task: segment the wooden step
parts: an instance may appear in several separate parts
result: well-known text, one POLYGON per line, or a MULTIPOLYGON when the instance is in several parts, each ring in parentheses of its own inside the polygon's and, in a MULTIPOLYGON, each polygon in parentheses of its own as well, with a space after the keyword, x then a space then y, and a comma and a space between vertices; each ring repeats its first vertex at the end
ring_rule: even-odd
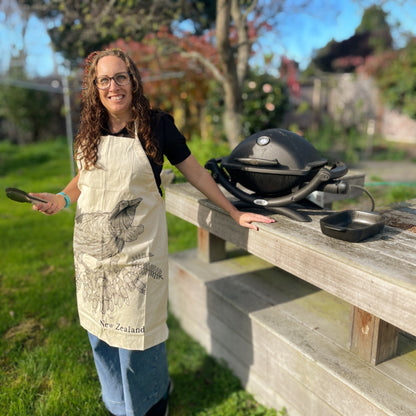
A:
POLYGON ((285 406, 290 416, 307 416, 346 415, 350 416, 385 415, 415 416, 416 412, 416 342, 414 338, 401 334, 399 338, 399 356, 375 366, 359 358, 348 350, 351 307, 345 302, 243 251, 229 251, 227 259, 208 264, 198 258, 196 249, 170 255, 170 310, 180 321, 184 329, 207 349, 215 357, 224 360, 241 381, 243 386, 265 405, 279 410, 285 406))

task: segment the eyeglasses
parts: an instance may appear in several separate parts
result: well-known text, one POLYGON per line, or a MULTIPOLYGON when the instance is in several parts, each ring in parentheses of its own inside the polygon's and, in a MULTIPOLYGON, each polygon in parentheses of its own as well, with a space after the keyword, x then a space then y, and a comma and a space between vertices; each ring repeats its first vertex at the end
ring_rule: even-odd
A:
POLYGON ((95 79, 95 85, 100 89, 107 89, 110 87, 111 81, 112 79, 119 86, 123 86, 129 84, 130 82, 130 73, 123 73, 125 72, 116 74, 112 77, 106 76, 102 76, 95 79))

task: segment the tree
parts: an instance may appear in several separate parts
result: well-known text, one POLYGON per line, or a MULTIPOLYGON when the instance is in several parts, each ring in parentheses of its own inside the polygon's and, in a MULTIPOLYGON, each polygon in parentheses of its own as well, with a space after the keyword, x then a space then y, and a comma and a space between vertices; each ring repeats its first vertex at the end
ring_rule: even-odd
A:
POLYGON ((203 35, 207 30, 211 30, 215 24, 216 12, 216 2, 212 0, 187 0, 182 2, 183 6, 182 7, 181 16, 179 20, 181 22, 185 21, 191 24, 193 28, 192 33, 198 36, 203 35))
POLYGON ((127 42, 121 39, 108 46, 120 48, 127 52, 140 69, 144 84, 145 93, 149 98, 152 105, 175 113, 175 118, 179 128, 189 137, 195 132, 199 131, 199 135, 204 136, 203 131, 205 127, 205 104, 211 89, 212 80, 207 74, 204 66, 186 54, 199 52, 206 59, 215 59, 216 52, 215 48, 209 40, 209 33, 205 33, 199 36, 191 35, 179 37, 162 28, 158 33, 147 35, 142 42, 127 42))
MULTIPOLYGON (((256 132, 267 129, 279 127, 285 114, 289 107, 288 83, 281 78, 277 78, 267 73, 261 72, 255 69, 250 69, 248 77, 243 84, 242 101, 242 136, 247 137, 256 132)), ((222 125, 221 121, 223 114, 224 103, 219 84, 216 84, 214 94, 210 94, 207 103, 207 111, 212 121, 213 127, 222 129, 222 125)))
POLYGON ((317 51, 316 55, 311 62, 311 66, 325 72, 354 72, 357 67, 363 64, 366 57, 378 54, 392 49, 392 38, 389 26, 386 19, 387 15, 381 7, 375 5, 365 9, 361 22, 355 31, 355 34, 349 38, 339 42, 332 40, 324 47, 317 51))
POLYGON ((257 73, 250 70, 250 78, 244 83, 243 96, 243 130, 244 136, 250 135, 262 130, 279 127, 284 115, 288 109, 289 103, 288 87, 286 82, 281 79, 276 78, 266 73, 257 73))
MULTIPOLYGON (((0 117, 6 120, 15 127, 11 130, 14 134, 9 134, 9 139, 23 145, 28 142, 35 142, 41 140, 48 130, 48 126, 54 114, 53 108, 54 104, 51 93, 35 89, 9 85, 3 86, 0 90, 0 117)), ((20 83, 26 79, 24 72, 19 69, 15 69, 11 72, 10 77, 20 81, 20 83)))
POLYGON ((393 41, 389 24, 387 22, 387 15, 381 7, 377 5, 373 5, 365 10, 360 24, 355 31, 356 34, 370 33, 369 45, 372 47, 372 54, 377 54, 382 53, 393 48, 393 41))
MULTIPOLYGON (((75 0, 53 0, 46 2, 39 0, 19 0, 19 3, 28 7, 42 18, 54 21, 55 25, 49 31, 53 43, 58 51, 62 51, 66 57, 75 62, 92 50, 101 48, 118 39, 141 41, 146 35, 157 33, 161 26, 166 27, 168 33, 180 29, 176 23, 189 18, 194 24, 195 31, 200 32, 211 26, 214 13, 211 2, 198 0, 147 0, 136 2, 130 0, 110 1, 105 3, 92 1, 86 2, 75 0)), ((218 0, 216 10, 216 37, 217 53, 213 62, 197 50, 190 50, 178 44, 184 57, 204 66, 223 86, 225 102, 224 126, 231 146, 235 146, 241 137, 241 100, 242 84, 247 73, 248 63, 255 34, 254 28, 265 24, 266 18, 260 20, 260 11, 256 9, 258 1, 240 0, 218 0)), ((172 50, 172 43, 170 38, 170 43, 162 48, 171 56, 172 50)), ((166 37, 158 39, 166 41, 166 37)))
POLYGON ((375 78, 384 100, 389 106, 402 112, 416 120, 416 78, 414 75, 416 71, 416 36, 409 39, 405 47, 397 51, 390 51, 368 58, 363 66, 358 70, 375 78))
MULTIPOLYGON (((0 115, 2 138, 6 138, 19 144, 41 140, 46 135, 63 132, 58 126, 50 126, 51 120, 57 120, 56 114, 61 111, 60 98, 46 91, 36 83, 40 80, 29 78, 24 68, 24 63, 26 59, 26 51, 17 42, 11 46, 11 60, 9 64, 9 69, 1 81, 0 96, 0 115)), ((6 18, 9 22, 18 21, 22 23, 15 29, 20 31, 20 38, 24 40, 27 28, 28 15, 21 12, 13 1, 3 1, 2 5, 6 18)))
MULTIPOLYGON (((211 25, 213 15, 212 2, 205 0, 143 0, 137 3, 131 0, 109 1, 104 3, 95 1, 83 2, 76 0, 51 0, 47 2, 40 0, 17 0, 22 4, 28 6, 40 16, 53 22, 50 34, 56 49, 75 62, 92 50, 101 48, 118 39, 141 41, 146 34, 155 33, 164 25, 170 33, 177 33, 184 27, 177 23, 189 18, 193 24, 195 32, 205 32, 211 25)), ((216 27, 215 36, 211 40, 211 45, 215 45, 216 51, 215 56, 208 58, 198 50, 181 50, 182 56, 193 60, 219 82, 222 87, 225 105, 224 118, 224 127, 230 146, 234 147, 242 137, 242 103, 241 96, 243 83, 247 74, 249 58, 251 57, 253 44, 263 30, 270 30, 272 21, 279 15, 285 1, 259 0, 218 0, 216 4, 216 27)))
POLYGON ((51 23, 49 34, 56 50, 61 51, 68 60, 75 64, 93 50, 99 50, 110 43, 120 38, 128 40, 141 41, 147 34, 157 32, 161 26, 170 27, 173 22, 177 22, 189 17, 193 19, 195 30, 202 30, 213 21, 212 8, 205 6, 211 2, 207 0, 144 0, 138 1, 128 0, 90 1, 70 0, 51 0, 46 2, 42 0, 17 0, 20 5, 27 8, 41 18, 51 23))
POLYGON ((247 75, 249 64, 249 59, 252 53, 252 46, 263 29, 270 29, 267 16, 275 16, 281 10, 282 2, 263 2, 260 7, 258 0, 217 0, 215 41, 218 60, 218 65, 206 59, 198 53, 187 54, 202 62, 220 84, 223 90, 224 107, 223 124, 226 136, 231 147, 235 147, 240 141, 243 135, 242 122, 243 111, 242 98, 243 84, 247 75), (268 6, 268 13, 262 13, 264 6, 268 6))
MULTIPOLYGON (((246 0, 217 0, 215 34, 215 49, 212 42, 214 38, 212 32, 206 32, 202 48, 196 37, 188 35, 175 38, 176 42, 175 46, 171 51, 164 49, 164 54, 171 56, 172 51, 179 54, 183 58, 194 61, 198 66, 198 73, 206 75, 201 70, 201 65, 208 71, 222 87, 224 104, 223 119, 223 125, 227 139, 231 148, 235 147, 243 137, 243 115, 244 109, 242 97, 244 82, 247 76, 249 65, 249 59, 252 53, 252 46, 262 29, 269 29, 270 27, 267 21, 268 14, 262 14, 262 8, 266 3, 260 8, 257 0, 252 1, 246 0)), ((170 46, 175 43, 170 36, 170 46)), ((279 4, 275 10, 281 9, 279 4)), ((207 85, 202 81, 200 85, 207 85)))
POLYGON ((250 53, 250 41, 248 33, 247 17, 256 5, 257 1, 253 1, 245 10, 241 10, 238 0, 217 0, 216 38, 219 60, 219 66, 221 73, 219 77, 224 90, 224 94, 225 108, 223 120, 226 135, 231 147, 235 147, 241 139, 242 129, 241 121, 242 113, 242 103, 241 99, 242 85, 247 73, 250 53), (230 25, 231 19, 233 19, 238 37, 238 45, 237 49, 232 43, 230 35, 230 25))

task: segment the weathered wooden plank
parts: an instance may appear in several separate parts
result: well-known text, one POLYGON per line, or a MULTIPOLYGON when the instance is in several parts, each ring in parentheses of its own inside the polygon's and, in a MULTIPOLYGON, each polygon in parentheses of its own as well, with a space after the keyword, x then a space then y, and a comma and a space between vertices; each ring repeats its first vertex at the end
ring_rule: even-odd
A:
POLYGON ((386 208, 382 210, 386 223, 393 227, 394 227, 414 233, 416 233, 416 199, 414 199, 409 201, 403 202, 392 207, 386 208))
MULTIPOLYGON (((320 230, 319 221, 323 216, 323 210, 303 210, 311 215, 312 222, 300 223, 286 218, 280 215, 274 215, 278 223, 270 225, 261 224, 261 231, 270 233, 271 237, 277 237, 281 236, 297 240, 300 244, 309 245, 313 244, 319 249, 332 255, 336 255, 364 266, 368 263, 369 267, 374 268, 381 273, 387 269, 386 275, 392 276, 397 279, 406 281, 407 277, 411 285, 415 284, 416 275, 414 271, 416 250, 412 249, 416 243, 416 234, 386 227, 386 231, 362 243, 350 243, 328 237, 322 234, 320 230), (405 263, 398 268, 397 263, 398 259, 405 263), (368 253, 367 257, 361 254, 368 253), (409 246, 405 246, 405 240, 409 246)), ((186 183, 167 188, 167 208, 169 212, 175 211, 175 215, 185 219, 195 225, 205 225, 204 229, 209 229, 214 213, 223 213, 227 219, 228 215, 209 201, 195 189, 186 183), (202 217, 202 207, 208 207, 206 218, 202 217), (170 198, 171 194, 176 198, 170 198)), ((227 227, 227 232, 233 231, 227 227)), ((220 225, 227 224, 227 220, 220 225)), ((230 219, 230 225, 234 225, 230 219)))
MULTIPOLYGON (((299 414, 346 415, 356 414, 375 415, 412 415, 416 401, 415 386, 404 384, 406 377, 410 380, 414 371, 414 363, 404 367, 401 356, 382 364, 384 372, 366 363, 348 352, 346 346, 340 346, 348 336, 348 326, 345 319, 330 320, 330 314, 322 313, 320 306, 324 296, 332 297, 307 285, 300 291, 295 279, 295 287, 290 290, 288 275, 281 281, 271 279, 271 269, 267 265, 259 266, 258 272, 249 266, 247 261, 240 262, 235 258, 208 265, 195 258, 193 252, 172 255, 170 269, 171 273, 170 292, 175 300, 171 305, 173 312, 179 316, 185 328, 215 356, 226 360, 250 391, 254 393, 263 392, 264 403, 271 406, 276 405, 272 392, 276 391, 287 401, 286 406, 296 408, 299 414), (386 369, 401 376, 397 381, 389 375, 386 369), (325 322, 326 326, 332 323, 333 333, 329 328, 322 331, 320 327, 325 322), (337 340, 341 326, 347 335, 341 336, 342 340, 337 340), (400 371, 393 370, 396 360, 401 363, 400 371)), ((345 315, 349 315, 349 306, 345 304, 345 315)))
MULTIPOLYGON (((413 249, 416 245, 416 234, 403 230, 395 228, 386 225, 383 232, 360 243, 351 243, 338 240, 325 236, 321 236, 320 230, 319 221, 322 216, 313 217, 313 223, 303 223, 301 229, 306 233, 316 234, 319 238, 324 237, 324 241, 327 245, 331 244, 335 250, 348 250, 344 255, 348 255, 349 248, 352 248, 354 254, 357 250, 363 250, 368 253, 368 257, 373 257, 373 264, 377 265, 381 257, 386 255, 389 259, 388 261, 396 262, 400 260, 411 265, 416 264, 416 250, 413 249)), ((286 222, 282 227, 287 227, 286 222)))
POLYGON ((352 352, 375 365, 380 363, 395 356, 397 352, 399 329, 387 323, 359 308, 353 306, 352 311, 352 322, 350 348, 352 352))
MULTIPOLYGON (((236 245, 334 295, 416 336, 416 266, 410 253, 410 260, 396 258, 389 253, 394 246, 396 237, 392 236, 388 243, 380 238, 375 241, 355 244, 329 238, 321 233, 319 227, 319 215, 315 213, 311 223, 299 223, 278 215, 276 224, 260 224, 258 232, 242 228, 233 222, 227 214, 211 204, 197 191, 187 184, 170 186, 166 192, 166 205, 168 211, 236 245)), ((412 235, 409 240, 414 241, 412 235)), ((406 253, 400 253, 405 257, 406 253)))
MULTIPOLYGON (((271 238, 284 237, 297 242, 302 246, 312 246, 330 256, 336 256, 350 263, 355 263, 357 267, 370 268, 386 278, 391 276, 399 285, 401 281, 414 286, 416 282, 416 274, 414 268, 416 264, 416 234, 407 232, 389 227, 383 232, 363 242, 357 243, 346 242, 323 235, 320 229, 319 220, 324 216, 322 211, 314 211, 311 222, 299 222, 288 219, 279 215, 275 216, 277 223, 270 225, 261 225, 262 230, 268 232, 267 236, 271 238)), ((211 210, 219 210, 206 199, 202 199, 198 202, 211 210)))
POLYGON ((398 356, 391 360, 388 360, 378 365, 377 370, 393 379, 410 390, 416 392, 416 378, 415 374, 416 368, 416 352, 415 339, 413 339, 407 334, 399 333, 398 356))
POLYGON ((207 231, 202 228, 198 228, 198 254, 200 258, 209 263, 224 259, 226 256, 226 242, 222 239, 207 231))

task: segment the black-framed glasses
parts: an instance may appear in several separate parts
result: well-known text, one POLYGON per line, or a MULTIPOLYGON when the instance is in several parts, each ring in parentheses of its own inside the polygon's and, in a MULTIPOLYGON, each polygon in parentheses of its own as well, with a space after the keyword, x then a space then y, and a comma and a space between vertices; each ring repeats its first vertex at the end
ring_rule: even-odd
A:
POLYGON ((116 73, 113 77, 107 76, 101 76, 96 78, 94 82, 98 89, 107 89, 110 87, 111 81, 112 79, 119 86, 123 86, 129 84, 130 82, 130 73, 124 72, 120 73, 116 73))

